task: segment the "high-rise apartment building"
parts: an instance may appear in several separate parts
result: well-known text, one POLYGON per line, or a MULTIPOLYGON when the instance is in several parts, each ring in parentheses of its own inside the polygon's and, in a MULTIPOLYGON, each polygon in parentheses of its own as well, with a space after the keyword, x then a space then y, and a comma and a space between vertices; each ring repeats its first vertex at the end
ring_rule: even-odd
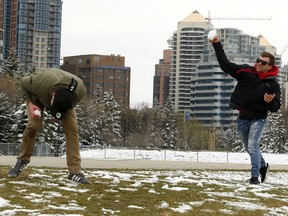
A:
POLYGON ((130 104, 130 67, 125 67, 125 57, 118 55, 101 55, 93 54, 91 55, 86 55, 70 56, 64 57, 63 61, 63 65, 61 65, 61 69, 74 74, 82 78, 87 89, 87 95, 92 97, 96 90, 100 87, 102 91, 112 91, 113 95, 115 99, 122 108, 128 108, 130 104))
POLYGON ((155 65, 155 71, 153 87, 153 100, 156 99, 158 100, 159 104, 159 105, 163 107, 165 103, 165 101, 169 96, 169 86, 170 66, 170 62, 171 50, 169 49, 163 51, 163 59, 160 59, 158 64, 155 65))
POLYGON ((196 76, 196 65, 200 60, 202 54, 204 50, 204 44, 207 40, 207 36, 205 39, 205 30, 213 27, 212 26, 209 21, 204 18, 198 11, 194 11, 194 12, 178 23, 177 30, 173 34, 172 38, 169 39, 169 44, 172 52, 171 57, 170 85, 169 92, 171 99, 175 106, 175 110, 178 112, 185 112, 186 110, 190 110, 191 90, 191 80, 193 76, 196 76))
POLYGON ((33 64, 36 68, 47 67, 60 68, 60 56, 61 34, 62 10, 62 0, 0 0, 0 25, 3 42, 3 50, 2 48, 3 59, 7 59, 9 54, 9 50, 13 48, 16 49, 20 62, 25 65, 26 68, 31 66, 33 64))

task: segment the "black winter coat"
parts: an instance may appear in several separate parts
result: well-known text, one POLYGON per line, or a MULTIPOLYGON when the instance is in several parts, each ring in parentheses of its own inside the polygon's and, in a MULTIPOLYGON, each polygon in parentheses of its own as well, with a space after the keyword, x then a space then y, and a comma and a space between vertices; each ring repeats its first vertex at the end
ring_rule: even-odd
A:
POLYGON ((280 97, 281 93, 279 84, 275 75, 278 73, 278 68, 274 65, 270 71, 272 75, 264 78, 260 77, 259 73, 255 69, 255 68, 247 64, 238 65, 229 61, 223 49, 221 42, 216 43, 212 43, 221 69, 237 80, 238 82, 232 94, 230 102, 230 106, 234 109, 239 110, 239 118, 242 119, 254 120, 259 119, 267 119, 268 111, 273 112, 277 112, 280 108, 281 104, 280 101, 280 97), (275 98, 271 102, 267 103, 264 100, 264 93, 275 94, 275 98))

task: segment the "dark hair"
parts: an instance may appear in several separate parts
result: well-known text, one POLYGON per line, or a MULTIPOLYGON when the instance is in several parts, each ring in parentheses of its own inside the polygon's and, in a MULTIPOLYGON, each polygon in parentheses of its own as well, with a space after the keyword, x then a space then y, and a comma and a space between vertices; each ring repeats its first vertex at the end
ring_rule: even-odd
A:
POLYGON ((275 59, 274 55, 270 54, 272 53, 267 52, 263 51, 265 52, 262 52, 260 56, 263 57, 268 57, 270 60, 270 64, 271 66, 275 64, 275 59))

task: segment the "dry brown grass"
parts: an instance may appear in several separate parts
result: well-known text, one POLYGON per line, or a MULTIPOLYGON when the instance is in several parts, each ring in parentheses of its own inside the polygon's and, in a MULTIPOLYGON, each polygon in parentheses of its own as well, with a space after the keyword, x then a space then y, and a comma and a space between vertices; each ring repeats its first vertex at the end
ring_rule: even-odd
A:
MULTIPOLYGON (((288 190, 286 184, 274 185, 265 184, 257 186, 251 186, 246 182, 233 179, 222 179, 221 175, 228 171, 161 171, 153 170, 149 171, 139 170, 85 170, 86 175, 93 184, 83 185, 68 181, 65 169, 36 168, 30 167, 18 177, 14 179, 6 178, 8 167, 0 167, 0 215, 10 211, 16 213, 10 215, 37 215, 41 214, 58 215, 123 215, 127 216, 134 215, 183 215, 203 215, 207 216, 222 215, 241 215, 245 216, 273 215, 278 209, 278 215, 285 215, 285 207, 288 203, 288 190), (180 207, 183 209, 185 205, 192 208, 181 213, 174 210, 180 207), (9 201, 9 205, 1 207, 1 198, 9 201), (257 207, 249 209, 249 205, 257 207), (214 175, 209 179, 209 173, 214 175), (243 208, 240 203, 246 203, 243 208), (167 206, 162 207, 164 202, 167 206)), ((245 171, 230 172, 237 177, 246 175, 245 171)), ((281 172, 282 177, 288 173, 281 172)), ((279 175, 275 171, 272 175, 279 175)))

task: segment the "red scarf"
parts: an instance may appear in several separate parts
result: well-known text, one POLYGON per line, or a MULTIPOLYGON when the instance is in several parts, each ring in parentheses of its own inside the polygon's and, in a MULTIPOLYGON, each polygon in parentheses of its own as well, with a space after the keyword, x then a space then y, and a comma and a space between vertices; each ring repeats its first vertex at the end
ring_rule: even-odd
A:
POLYGON ((247 68, 238 70, 236 73, 245 72, 253 73, 258 75, 259 79, 263 80, 267 78, 268 77, 276 77, 278 74, 279 70, 277 66, 273 65, 271 69, 269 71, 265 72, 257 72, 255 68, 256 67, 256 63, 253 68, 254 69, 249 69, 247 68))

